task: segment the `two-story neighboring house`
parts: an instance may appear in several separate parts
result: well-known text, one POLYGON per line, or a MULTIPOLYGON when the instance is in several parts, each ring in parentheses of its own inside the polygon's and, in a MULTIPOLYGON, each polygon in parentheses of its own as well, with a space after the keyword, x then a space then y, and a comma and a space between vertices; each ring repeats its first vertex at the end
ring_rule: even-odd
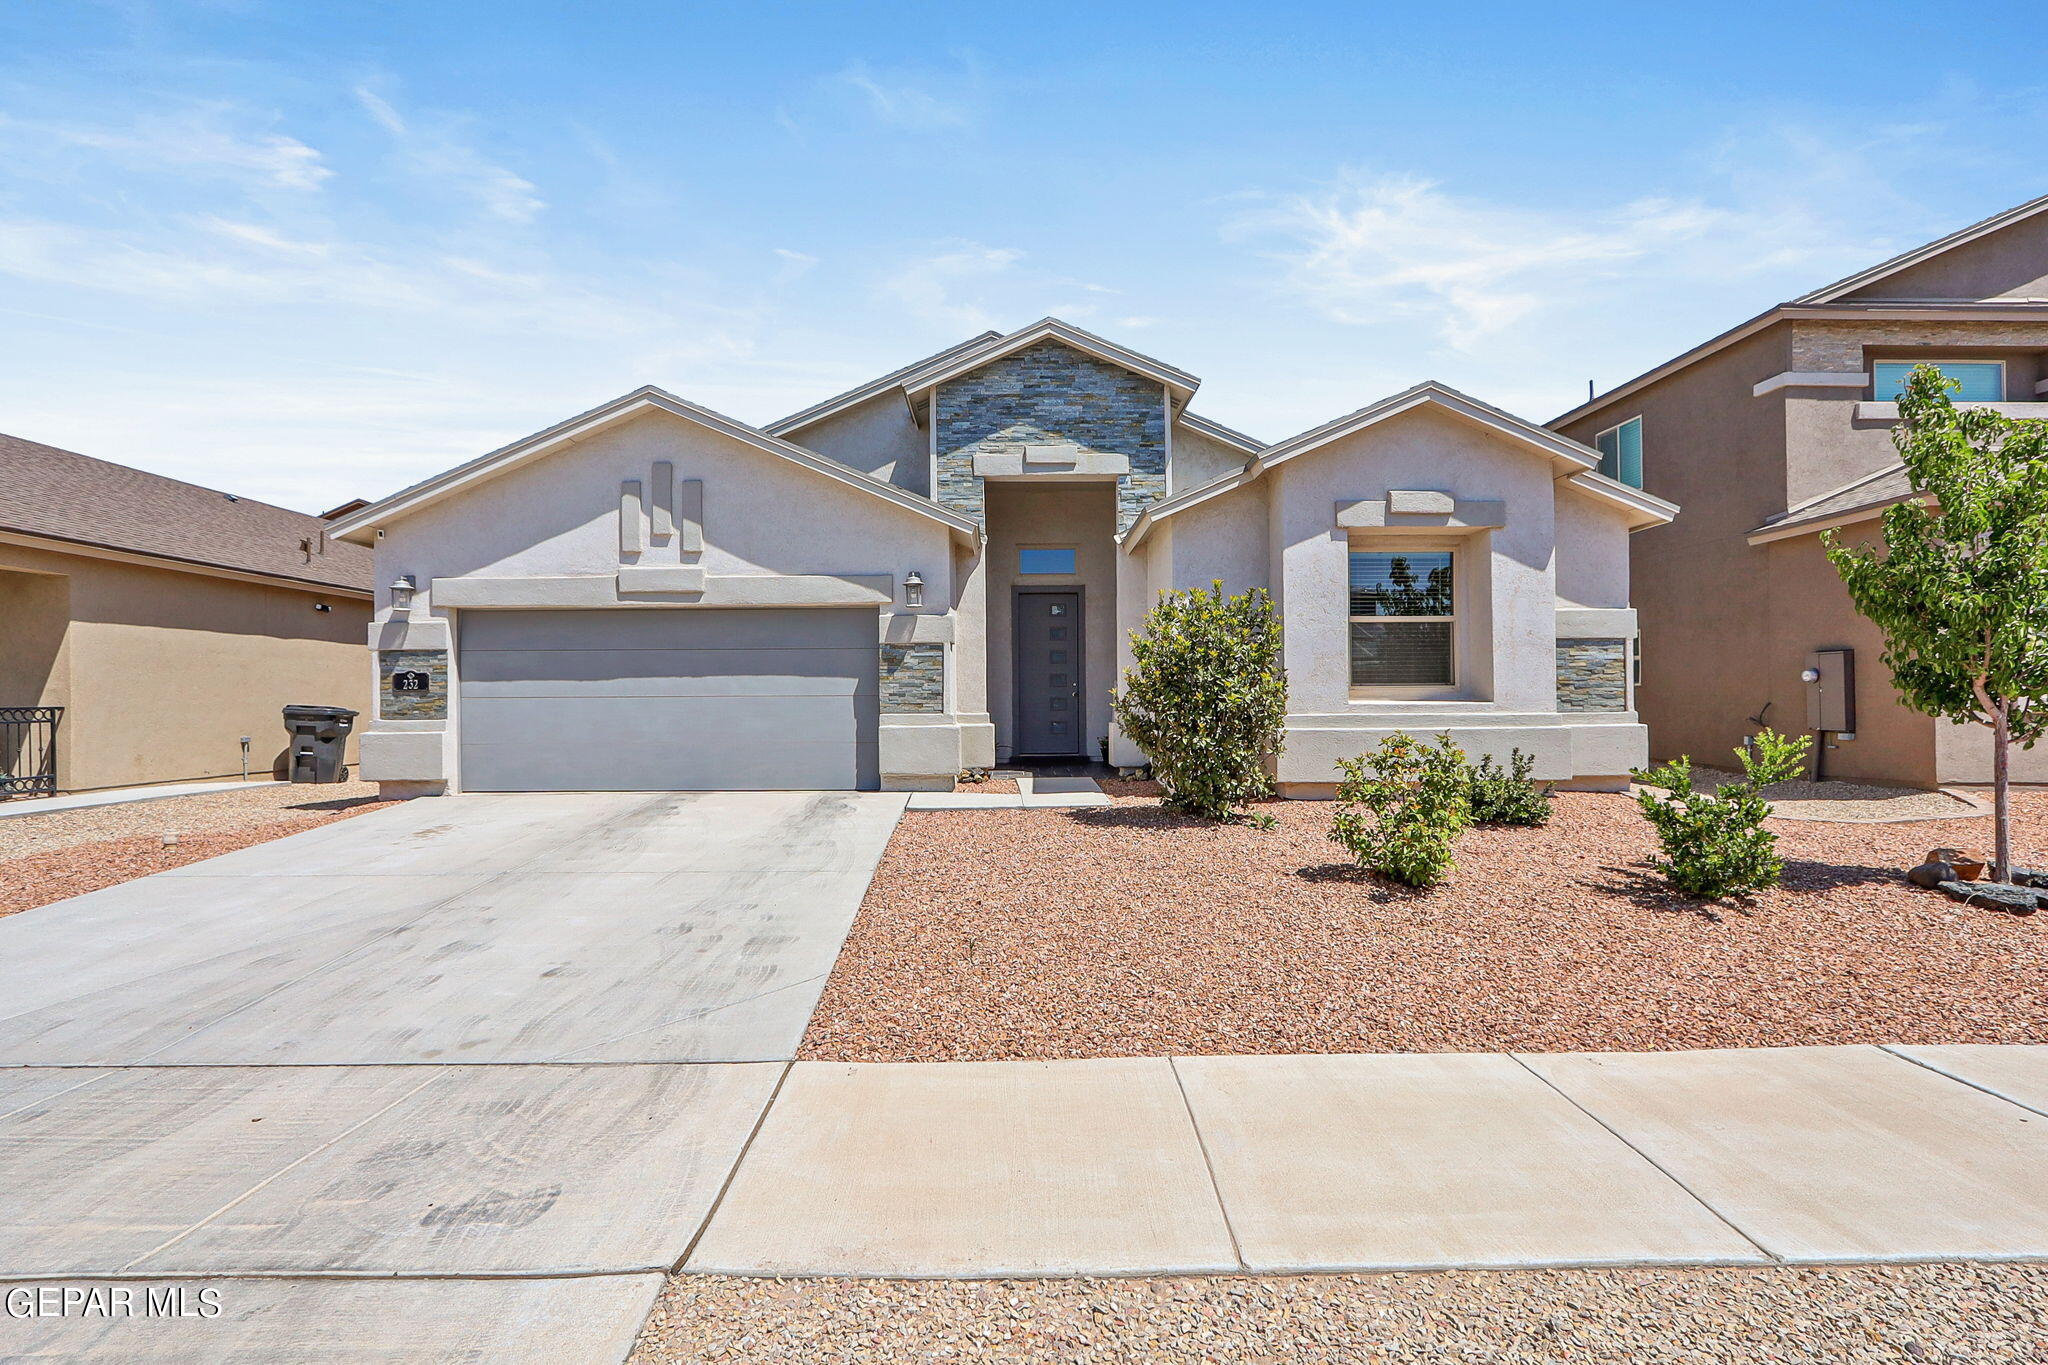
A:
POLYGON ((1620 787, 1648 748, 1629 701, 1628 536, 1678 509, 1599 474, 1595 450, 1437 384, 1420 384, 1274 444, 1255 440, 1193 413, 1194 375, 1053 318, 1005 335, 983 334, 760 428, 649 387, 338 518, 335 534, 377 551, 377 715, 363 739, 363 774, 408 793, 478 790, 948 787, 961 770, 1032 758, 1145 761, 1114 725, 1110 701, 1136 629, 1162 590, 1209 585, 1270 590, 1282 611, 1290 706, 1275 779, 1290 795, 1325 795, 1348 759, 1396 729, 1451 732, 1473 752, 1533 754, 1538 777, 1620 787))
MULTIPOLYGON (((1942 723, 1899 706, 1880 658, 1881 634, 1857 614, 1821 547, 1821 533, 1831 527, 1856 544, 1876 539, 1883 510, 1910 495, 1892 438, 1899 386, 1914 364, 1933 363, 1962 385, 1956 400, 1994 404, 2016 417, 2048 417, 2048 197, 2040 198, 1778 306, 1553 420, 1553 429, 1601 449, 1604 470, 1628 484, 1684 504, 1685 517, 1633 539, 1633 595, 1640 617, 1638 709, 1651 731, 1653 753, 1725 765, 1758 717, 1780 731, 1820 730, 1819 756, 1825 775, 1925 784, 1983 782, 1989 779, 1988 730, 1942 723)), ((2015 755, 2016 777, 2048 781, 2048 749, 2015 755)))

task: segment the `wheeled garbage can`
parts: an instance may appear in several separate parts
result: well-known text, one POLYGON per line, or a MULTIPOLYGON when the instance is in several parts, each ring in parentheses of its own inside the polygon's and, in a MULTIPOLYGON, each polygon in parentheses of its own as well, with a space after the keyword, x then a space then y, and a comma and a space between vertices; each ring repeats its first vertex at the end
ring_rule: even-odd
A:
POLYGON ((283 720, 290 736, 288 780, 294 783, 335 783, 345 781, 348 775, 344 762, 346 742, 358 712, 344 708, 316 705, 288 705, 283 708, 283 720))

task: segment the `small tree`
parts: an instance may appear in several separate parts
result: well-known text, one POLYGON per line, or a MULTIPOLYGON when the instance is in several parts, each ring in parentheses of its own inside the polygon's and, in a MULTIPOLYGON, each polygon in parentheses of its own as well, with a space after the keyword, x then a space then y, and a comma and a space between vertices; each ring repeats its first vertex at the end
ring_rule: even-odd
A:
POLYGON ((1231 818, 1251 802, 1272 792, 1264 759, 1281 751, 1287 692, 1281 652, 1281 621, 1263 587, 1227 598, 1218 579, 1209 588, 1164 593, 1132 638, 1134 660, 1111 704, 1119 727, 1145 754, 1163 790, 1165 806, 1218 819, 1231 818))
POLYGON ((1452 869, 1455 838, 1471 825, 1470 776, 1464 753, 1445 732, 1434 745, 1424 745, 1402 731, 1386 738, 1374 753, 1337 762, 1343 776, 1328 838, 1346 849, 1361 866, 1419 888, 1439 884, 1452 869))
POLYGON ((1893 435, 1915 497, 1886 510, 1882 520, 1885 550, 1844 546, 1832 530, 1822 540, 1856 607, 1886 634, 1884 659, 1904 704, 1941 720, 1985 724, 1992 729, 1995 802, 1994 877, 2010 880, 2009 750, 2014 742, 2030 749, 2048 727, 2048 422, 2016 421, 1988 409, 1957 410, 1948 393, 1959 386, 1927 365, 1911 373, 1898 403, 1902 421, 1893 435))
POLYGON ((1690 758, 1683 757, 1632 775, 1648 790, 1636 792, 1637 805, 1658 833, 1664 854, 1651 862, 1680 892, 1709 899, 1765 889, 1779 882, 1783 869, 1774 834, 1764 827, 1771 811, 1761 789, 1796 776, 1803 770, 1810 738, 1785 736, 1766 728, 1736 751, 1746 777, 1709 792, 1695 791, 1690 758))

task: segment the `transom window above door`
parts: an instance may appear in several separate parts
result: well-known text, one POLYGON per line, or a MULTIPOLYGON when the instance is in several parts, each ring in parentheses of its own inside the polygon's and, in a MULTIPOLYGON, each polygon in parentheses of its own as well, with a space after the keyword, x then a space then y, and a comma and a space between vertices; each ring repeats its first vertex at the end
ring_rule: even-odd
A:
POLYGON ((1018 550, 1018 573, 1025 575, 1074 575, 1077 571, 1077 550, 1072 547, 1028 547, 1018 550))
POLYGON ((1455 552, 1449 548, 1353 548, 1349 555, 1349 643, 1351 684, 1355 687, 1448 687, 1455 684, 1455 552))
POLYGON ((1903 392, 1907 378, 1918 365, 1932 365, 1946 377, 1958 381, 1962 387, 1950 395, 1954 401, 1997 402, 2004 399, 2004 367, 2001 361, 1907 360, 1876 362, 1873 366, 1873 398, 1878 401, 1896 401, 1903 392))

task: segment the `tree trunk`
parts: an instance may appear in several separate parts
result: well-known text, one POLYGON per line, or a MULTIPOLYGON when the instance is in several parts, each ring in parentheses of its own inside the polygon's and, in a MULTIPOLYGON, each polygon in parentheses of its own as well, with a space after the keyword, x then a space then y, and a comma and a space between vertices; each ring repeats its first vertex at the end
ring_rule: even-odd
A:
POLYGON ((2011 878, 2011 850, 2009 796, 2009 723, 2007 708, 2001 704, 1993 710, 1994 747, 1993 762, 1995 848, 1994 853, 1993 879, 2000 882, 2009 882, 2011 878))

